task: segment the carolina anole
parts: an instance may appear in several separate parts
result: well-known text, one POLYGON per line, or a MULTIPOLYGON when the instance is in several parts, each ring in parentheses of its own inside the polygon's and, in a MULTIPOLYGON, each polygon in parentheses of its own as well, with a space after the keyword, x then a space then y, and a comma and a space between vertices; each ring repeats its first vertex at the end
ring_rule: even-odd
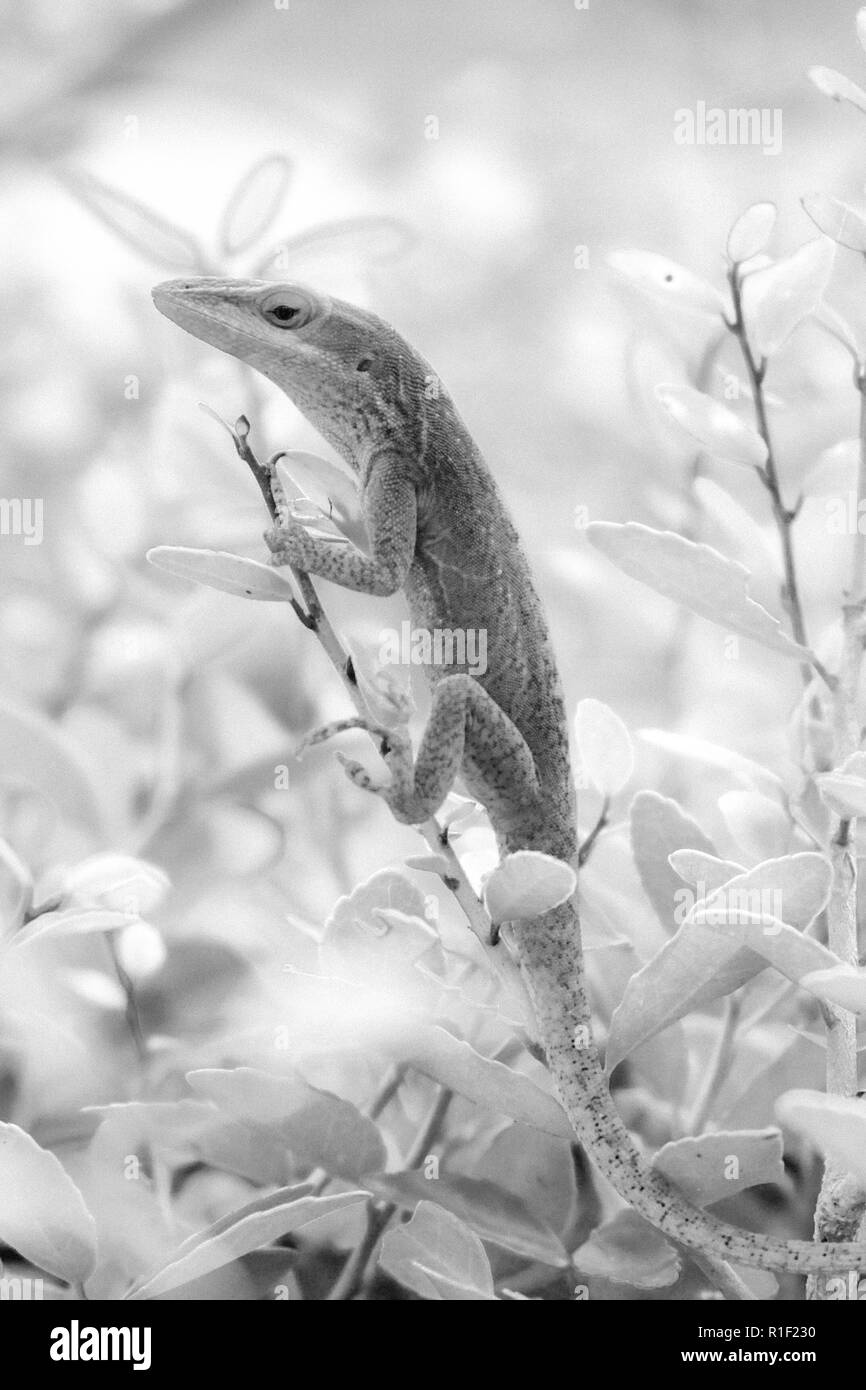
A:
MULTIPOLYGON (((487 631, 487 671, 476 676, 431 665, 432 706, 416 758, 406 737, 392 735, 385 754, 391 782, 379 788, 358 763, 347 763, 348 774, 361 786, 380 793, 399 822, 420 824, 438 810, 458 775, 488 813, 502 854, 531 848, 576 864, 577 842, 576 804, 564 702, 548 626, 520 540, 491 473, 445 390, 427 363, 391 326, 369 312, 294 284, 202 278, 165 282, 152 292, 157 309, 195 337, 246 362, 280 387, 357 474, 371 553, 326 536, 312 536, 296 521, 265 533, 275 561, 357 591, 386 597, 404 589, 415 630, 487 631)), ((570 901, 532 921, 514 923, 514 939, 552 1076, 576 1134, 615 1189, 658 1229, 685 1246, 746 1265, 799 1272, 866 1269, 866 1244, 786 1241, 739 1230, 693 1206, 641 1156, 615 1107, 593 1042, 576 903, 570 901)))

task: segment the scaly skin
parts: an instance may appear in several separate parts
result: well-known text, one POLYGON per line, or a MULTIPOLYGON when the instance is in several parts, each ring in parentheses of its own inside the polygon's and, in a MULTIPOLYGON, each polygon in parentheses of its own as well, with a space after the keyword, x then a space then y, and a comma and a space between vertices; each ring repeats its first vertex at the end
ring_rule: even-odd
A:
MULTIPOLYGON (((308 534, 299 523, 280 528, 266 537, 277 561, 365 593, 387 595, 404 588, 414 629, 487 632, 487 671, 479 675, 431 666, 432 708, 416 759, 404 738, 394 737, 387 761, 392 780, 378 790, 401 822, 420 823, 437 810, 458 775, 487 810, 502 853, 531 848, 573 862, 577 848, 576 807, 563 696, 544 612, 519 540, 489 469, 430 366, 392 328, 374 315, 296 285, 205 278, 167 282, 153 291, 156 308, 191 334, 253 366, 281 388, 357 473, 371 553, 308 534)), ((746 1265, 796 1272, 866 1270, 866 1245, 787 1242, 736 1229, 693 1206, 642 1158, 615 1108, 592 1038, 577 911, 571 902, 515 928, 516 943, 551 1072, 576 1135, 617 1191, 657 1228, 682 1245, 746 1265)), ((357 783, 371 789, 371 779, 358 764, 347 765, 357 783)))

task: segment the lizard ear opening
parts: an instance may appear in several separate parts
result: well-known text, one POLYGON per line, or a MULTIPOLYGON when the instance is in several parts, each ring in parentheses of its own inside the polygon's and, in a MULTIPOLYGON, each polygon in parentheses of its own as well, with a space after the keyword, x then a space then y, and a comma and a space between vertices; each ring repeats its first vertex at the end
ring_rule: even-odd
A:
POLYGON ((373 363, 373 359, 369 357, 362 357, 356 365, 356 371, 365 373, 370 371, 373 363))
POLYGON ((264 318, 273 325, 282 329, 298 329, 309 323, 314 314, 314 307, 306 297, 295 291, 279 290, 273 292, 261 301, 260 310, 264 318))

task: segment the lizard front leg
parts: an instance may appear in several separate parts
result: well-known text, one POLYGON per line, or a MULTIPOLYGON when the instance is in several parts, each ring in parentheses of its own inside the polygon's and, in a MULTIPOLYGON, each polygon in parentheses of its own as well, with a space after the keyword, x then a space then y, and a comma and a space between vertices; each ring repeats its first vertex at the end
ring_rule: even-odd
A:
POLYGON ((390 596, 403 586, 415 552, 417 524, 416 494, 410 468, 404 458, 390 453, 381 455, 373 462, 363 494, 363 509, 372 553, 368 556, 349 543, 325 537, 311 536, 300 523, 294 521, 265 533, 265 540, 272 552, 274 565, 287 565, 330 581, 348 589, 379 596, 390 596))

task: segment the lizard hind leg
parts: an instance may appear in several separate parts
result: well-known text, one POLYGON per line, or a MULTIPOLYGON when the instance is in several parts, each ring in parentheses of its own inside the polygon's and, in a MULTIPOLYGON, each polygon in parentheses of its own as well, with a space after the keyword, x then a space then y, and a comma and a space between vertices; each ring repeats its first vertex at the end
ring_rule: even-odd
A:
POLYGON ((467 674, 445 675, 434 684, 430 713, 414 763, 408 743, 399 744, 385 757, 393 781, 381 793, 398 821, 418 825, 435 813, 451 790, 458 775, 463 772, 473 794, 480 799, 495 822, 507 822, 538 795, 538 780, 532 753, 519 729, 479 682, 467 674))

